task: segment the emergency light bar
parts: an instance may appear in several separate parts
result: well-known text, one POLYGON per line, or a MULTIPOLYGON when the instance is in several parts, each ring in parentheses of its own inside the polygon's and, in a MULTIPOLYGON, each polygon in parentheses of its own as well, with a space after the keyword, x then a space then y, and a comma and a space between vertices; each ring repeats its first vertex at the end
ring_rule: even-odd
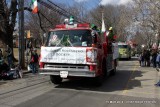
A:
POLYGON ((66 28, 77 28, 77 24, 66 24, 66 28))
POLYGON ((65 24, 60 24, 62 25, 56 25, 56 29, 61 29, 66 28, 65 24))
POLYGON ((86 23, 81 23, 83 24, 78 24, 77 27, 82 27, 89 28, 90 26, 90 24, 86 23))
POLYGON ((60 29, 69 28, 67 29, 72 28, 89 28, 91 26, 87 23, 84 23, 80 24, 71 24, 73 25, 69 24, 66 24, 56 25, 56 29, 60 29))

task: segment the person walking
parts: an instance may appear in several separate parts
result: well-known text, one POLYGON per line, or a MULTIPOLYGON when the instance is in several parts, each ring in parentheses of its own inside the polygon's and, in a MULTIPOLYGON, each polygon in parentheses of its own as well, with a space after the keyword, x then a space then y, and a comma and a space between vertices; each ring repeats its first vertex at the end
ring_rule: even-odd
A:
POLYGON ((12 50, 7 44, 7 50, 6 48, 7 55, 7 59, 9 67, 11 68, 12 64, 13 64, 12 55, 12 50))
POLYGON ((38 61, 39 57, 37 53, 37 49, 34 48, 32 54, 31 55, 31 59, 32 73, 35 74, 38 70, 37 69, 38 65, 38 61))

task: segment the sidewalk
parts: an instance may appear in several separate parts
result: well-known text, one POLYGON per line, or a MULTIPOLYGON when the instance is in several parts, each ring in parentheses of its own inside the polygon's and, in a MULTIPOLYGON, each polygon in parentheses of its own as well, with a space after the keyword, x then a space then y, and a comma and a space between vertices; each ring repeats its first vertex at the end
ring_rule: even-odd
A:
POLYGON ((123 95, 133 96, 137 97, 137 96, 141 97, 150 98, 156 98, 160 99, 160 87, 155 86, 155 84, 159 81, 160 77, 160 72, 157 72, 156 68, 150 67, 139 67, 138 60, 137 63, 134 68, 134 70, 133 70, 129 81, 128 82, 127 88, 124 92, 123 95))

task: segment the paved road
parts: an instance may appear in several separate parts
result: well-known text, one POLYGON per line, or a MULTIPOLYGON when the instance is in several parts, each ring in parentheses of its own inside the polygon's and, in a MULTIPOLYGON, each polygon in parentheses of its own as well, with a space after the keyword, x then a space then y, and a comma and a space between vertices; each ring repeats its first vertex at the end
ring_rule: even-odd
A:
POLYGON ((5 88, 0 86, 0 107, 14 107, 12 106, 19 107, 118 107, 159 107, 160 103, 160 87, 155 87, 154 85, 158 80, 158 75, 156 71, 151 67, 139 67, 138 63, 134 58, 130 61, 120 61, 118 69, 117 75, 108 78, 101 87, 97 87, 90 83, 93 81, 86 79, 66 80, 60 85, 52 85, 49 81, 48 76, 38 76, 40 75, 33 76, 30 74, 25 78, 21 80, 10 81, 12 82, 6 84, 15 84, 13 85, 6 85, 10 88, 5 88), (2 89, 3 88, 3 92, 2 89))

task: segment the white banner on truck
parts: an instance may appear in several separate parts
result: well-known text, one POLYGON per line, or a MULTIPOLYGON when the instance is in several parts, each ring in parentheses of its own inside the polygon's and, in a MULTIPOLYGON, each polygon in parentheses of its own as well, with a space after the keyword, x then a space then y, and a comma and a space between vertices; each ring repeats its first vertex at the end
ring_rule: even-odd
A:
POLYGON ((118 59, 119 55, 119 51, 118 44, 116 43, 112 43, 113 49, 113 59, 118 59))
POLYGON ((41 58, 40 62, 56 63, 63 63, 78 64, 86 64, 86 48, 78 47, 42 47, 41 50, 41 58))

